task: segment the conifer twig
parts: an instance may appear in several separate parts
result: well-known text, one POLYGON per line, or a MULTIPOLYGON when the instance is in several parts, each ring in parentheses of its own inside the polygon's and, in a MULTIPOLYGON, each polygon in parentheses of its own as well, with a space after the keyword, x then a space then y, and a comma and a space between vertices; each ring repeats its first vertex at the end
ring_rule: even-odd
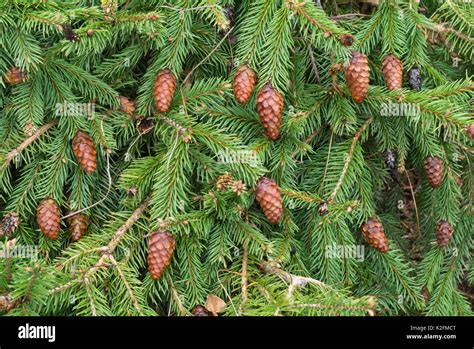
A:
POLYGON ((350 19, 354 17, 370 17, 370 16, 366 14, 356 13, 347 13, 349 14, 344 14, 331 17, 329 18, 334 21, 338 21, 350 19))
POLYGON ((7 167, 9 163, 25 149, 30 145, 37 139, 46 132, 52 127, 57 124, 57 121, 52 121, 48 123, 39 128, 34 134, 25 140, 16 148, 9 152, 6 156, 5 160, 5 164, 7 167))
POLYGON ((317 83, 321 83, 321 82, 318 69, 316 64, 313 51, 310 43, 308 43, 308 49, 310 57, 310 58, 313 74, 314 72, 315 76, 317 83))
POLYGON ((327 199, 328 204, 332 204, 336 195, 342 184, 353 156, 354 151, 357 143, 362 134, 369 125, 373 121, 373 117, 366 120, 359 130, 356 133, 353 138, 349 153, 346 160, 339 179, 335 187, 328 200, 327 199))
POLYGON ((234 27, 231 27, 216 46, 210 51, 206 57, 205 57, 197 64, 191 69, 184 79, 181 85, 182 86, 184 86, 187 81, 195 70, 212 56, 213 53, 220 47, 230 34, 233 31, 234 27))
POLYGON ((277 276, 289 284, 288 290, 287 299, 290 299, 294 291, 298 287, 305 287, 307 284, 311 284, 326 288, 331 288, 330 286, 322 282, 322 281, 307 277, 291 274, 283 270, 278 267, 272 262, 263 261, 258 265, 261 271, 267 274, 272 274, 277 276))
POLYGON ((64 220, 79 213, 90 209, 96 206, 105 200, 108 196, 112 188, 112 178, 110 168, 110 155, 108 151, 106 154, 107 166, 106 171, 107 169, 108 182, 108 186, 107 191, 103 197, 99 200, 92 204, 86 207, 70 213, 60 218, 64 220))
POLYGON ((97 316, 97 311, 89 288, 90 282, 87 276, 84 278, 84 282, 88 298, 89 298, 91 308, 92 316, 97 316))
POLYGON ((417 227, 418 233, 419 235, 421 230, 420 225, 419 214, 416 201, 414 192, 412 184, 408 173, 405 168, 405 174, 406 174, 409 185, 412 198, 415 210, 416 217, 417 223, 417 227))
POLYGON ((305 308, 326 309, 336 309, 340 310, 357 311, 362 311, 367 312, 371 315, 374 310, 375 309, 368 307, 347 306, 339 305, 326 305, 318 303, 314 303, 316 304, 291 304, 287 306, 290 308, 305 308))
POLYGON ((242 298, 241 307, 240 305, 241 311, 242 311, 244 304, 247 302, 248 298, 248 279, 247 272, 248 256, 248 252, 246 248, 244 246, 243 250, 242 263, 242 273, 241 277, 242 291, 242 298))
POLYGON ((73 286, 78 282, 82 282, 87 286, 90 282, 88 277, 100 269, 110 265, 108 261, 113 264, 113 258, 112 254, 125 234, 140 217, 148 206, 149 202, 149 198, 146 198, 140 205, 131 215, 121 227, 117 230, 108 244, 92 250, 88 250, 87 252, 99 251, 102 255, 96 264, 95 264, 85 272, 83 276, 76 279, 72 280, 65 284, 49 290, 49 294, 60 292, 73 286))
POLYGON ((137 310, 138 314, 143 315, 137 300, 129 284, 126 279, 125 274, 124 276, 123 272, 115 258, 114 259, 113 255, 109 255, 109 258, 112 264, 116 269, 120 276, 126 288, 130 298, 133 306, 137 310))
MULTIPOLYGON (((315 129, 306 139, 305 137, 304 143, 308 144, 319 134, 320 130, 321 129, 315 129)), ((299 150, 297 149, 292 153, 291 158, 293 158, 297 155, 299 150)))

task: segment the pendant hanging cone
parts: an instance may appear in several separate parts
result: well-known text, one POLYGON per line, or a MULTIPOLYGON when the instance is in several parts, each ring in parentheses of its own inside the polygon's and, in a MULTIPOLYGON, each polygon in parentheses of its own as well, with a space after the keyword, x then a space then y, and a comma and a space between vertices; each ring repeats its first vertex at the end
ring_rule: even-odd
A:
POLYGON ((78 131, 72 142, 72 148, 77 160, 79 164, 86 172, 91 173, 95 170, 97 166, 96 153, 96 149, 92 139, 86 132, 78 131))
POLYGON ((240 104, 244 104, 249 100, 255 85, 256 81, 256 75, 254 71, 247 65, 241 65, 238 69, 234 77, 234 94, 236 99, 240 104))
POLYGON ((89 224, 89 217, 81 213, 78 213, 68 218, 67 219, 71 236, 72 241, 77 241, 81 239, 87 232, 87 231, 89 224))
POLYGON ((281 218, 282 214, 282 199, 279 187, 278 186, 275 181, 267 177, 263 177, 259 179, 256 185, 256 199, 268 220, 273 224, 278 224, 281 218))
POLYGON ((387 84, 388 90, 394 90, 402 88, 403 74, 403 67, 402 62, 395 56, 389 53, 382 62, 382 73, 387 84))
POLYGON ((446 246, 449 242, 453 234, 453 229, 449 222, 442 220, 437 223, 436 230, 436 237, 438 246, 442 247, 446 246))
POLYGON ((47 237, 52 240, 56 240, 58 238, 60 231, 60 210, 58 206, 54 200, 50 199, 46 199, 41 201, 37 208, 37 222, 43 234, 47 237))
POLYGON ((355 51, 353 51, 349 66, 345 70, 345 76, 348 86, 351 95, 354 101, 359 104, 363 102, 367 94, 369 85, 370 74, 370 70, 367 57, 363 54, 355 51))
POLYGON ((158 231, 151 236, 149 241, 148 262, 148 269, 152 278, 156 280, 160 278, 164 271, 169 265, 171 261, 174 250, 176 245, 175 240, 172 235, 168 232, 160 232, 158 231))
POLYGON ((389 248, 389 244, 382 225, 377 219, 373 218, 369 218, 368 221, 361 226, 362 233, 365 240, 373 247, 382 253, 388 252, 389 248))
POLYGON ((407 76, 408 80, 408 84, 412 90, 420 91, 421 89, 421 74, 419 69, 415 65, 413 68, 408 71, 407 76))
POLYGON ((17 67, 13 67, 6 73, 4 78, 5 82, 11 85, 15 85, 24 82, 26 79, 24 73, 17 67))
POLYGON ((171 104, 175 90, 176 86, 176 79, 174 75, 169 68, 164 70, 160 71, 156 78, 154 85, 154 98, 157 109, 159 112, 163 113, 167 112, 171 104))
POLYGON ((429 156, 424 161, 424 169, 429 183, 432 188, 437 188, 441 185, 443 177, 443 161, 439 158, 429 156))
POLYGON ((257 108, 261 123, 265 130, 265 135, 271 140, 275 140, 279 138, 282 118, 283 104, 283 97, 279 92, 272 87, 271 83, 267 83, 258 94, 257 99, 257 108))

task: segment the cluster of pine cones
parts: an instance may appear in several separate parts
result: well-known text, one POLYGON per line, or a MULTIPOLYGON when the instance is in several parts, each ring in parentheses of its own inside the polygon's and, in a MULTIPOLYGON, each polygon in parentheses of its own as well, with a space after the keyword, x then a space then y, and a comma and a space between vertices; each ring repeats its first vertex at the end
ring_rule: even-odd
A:
MULTIPOLYGON (((280 135, 283 107, 283 97, 272 85, 270 80, 259 91, 256 101, 258 114, 266 136, 271 140, 277 140, 280 135)), ((149 240, 148 269, 153 279, 159 279, 170 263, 176 246, 175 238, 168 231, 157 231, 152 234, 149 240)), ((353 51, 349 65, 345 68, 345 75, 351 96, 356 103, 362 103, 367 95, 370 77, 370 70, 367 57, 362 53, 353 51)), ((266 177, 261 177, 255 187, 256 200, 270 223, 277 224, 281 221, 283 207, 280 189, 273 179, 266 177)), ((158 112, 163 113, 168 111, 172 103, 177 83, 177 79, 170 69, 163 69, 157 75, 154 85, 154 100, 158 112)), ((58 238, 60 231, 60 208, 53 199, 47 198, 40 203, 37 209, 37 222, 44 235, 53 240, 58 238)), ((73 151, 80 166, 88 173, 94 172, 97 166, 96 151, 92 138, 86 132, 78 131, 72 142, 73 151)), ((234 95, 238 103, 244 104, 250 99, 257 80, 257 75, 247 63, 238 68, 234 77, 234 95)), ((366 241, 380 252, 386 253, 390 248, 382 225, 374 216, 361 226, 362 235, 366 241)), ((389 90, 396 90, 402 88, 403 74, 403 64, 394 54, 389 54, 382 61, 381 70, 389 90)), ((434 188, 440 187, 443 177, 443 160, 429 156, 424 162, 424 167, 429 184, 434 188)), ((73 241, 77 241, 86 233, 89 223, 89 217, 78 212, 67 219, 73 241)), ((438 246, 446 246, 453 233, 453 227, 446 221, 440 221, 436 226, 438 246)), ((18 215, 12 213, 5 216, 0 227, 0 234, 9 235, 18 227, 19 221, 18 215)), ((418 92, 421 88, 421 73, 415 65, 407 74, 409 87, 418 92)), ((17 84, 26 80, 25 74, 15 66, 5 75, 4 80, 11 85, 17 84)), ((134 112, 134 105, 125 97, 120 96, 119 100, 123 111, 130 115, 134 112)), ((155 124, 149 125, 146 118, 139 122, 138 128, 143 133, 148 132, 155 124)), ((474 138, 474 124, 465 129, 469 137, 474 138)), ((322 212, 327 213, 327 204, 322 212)))
MULTIPOLYGON (((362 103, 367 95, 370 77, 370 70, 367 56, 359 52, 353 51, 349 64, 345 70, 345 76, 351 96, 356 103, 362 103)), ((393 54, 389 54, 383 59, 381 67, 382 73, 389 90, 396 90, 402 88, 403 74, 403 66, 401 61, 393 54)), ((411 87, 416 90, 421 90, 421 76, 418 68, 413 67, 408 74, 409 77, 408 82, 411 87)))
MULTIPOLYGON (((55 240, 59 237, 60 231, 60 219, 61 213, 58 205, 52 198, 47 198, 40 202, 37 208, 37 222, 43 234, 51 240, 55 240)), ((88 173, 93 173, 97 167, 96 149, 92 138, 86 133, 82 131, 78 131, 72 141, 72 146, 73 152, 80 166, 88 173)), ((86 234, 89 224, 89 217, 81 213, 68 216, 67 222, 69 226, 72 241, 77 241, 86 234)))
MULTIPOLYGON (((265 135, 271 140, 275 140, 279 138, 282 119, 283 107, 283 97, 272 85, 270 81, 268 81, 259 92, 257 96, 257 110, 260 117, 260 121, 265 131, 265 135)), ((247 102, 250 98, 256 83, 257 77, 255 72, 247 65, 243 65, 238 68, 234 78, 234 94, 237 101, 242 104, 247 102)))

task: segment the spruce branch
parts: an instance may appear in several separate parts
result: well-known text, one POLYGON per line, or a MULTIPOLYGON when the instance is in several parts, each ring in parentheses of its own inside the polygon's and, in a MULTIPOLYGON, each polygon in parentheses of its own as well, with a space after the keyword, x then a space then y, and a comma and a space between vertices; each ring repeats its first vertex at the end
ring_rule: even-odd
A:
POLYGON ((356 17, 360 17, 365 18, 370 17, 370 15, 358 13, 347 13, 349 14, 344 14, 330 17, 330 19, 337 22, 338 21, 343 21, 349 19, 355 18, 356 17))
POLYGON ((443 34, 447 33, 455 35, 457 37, 462 40, 470 42, 472 44, 474 44, 474 38, 471 37, 461 32, 460 32, 453 28, 448 26, 448 23, 441 23, 429 28, 430 29, 436 32, 443 34))
POLYGON ((309 55, 310 57, 312 70, 315 76, 316 80, 317 83, 321 83, 321 81, 318 69, 316 63, 312 46, 309 42, 307 46, 308 48, 309 55))
POLYGON ((291 299, 293 293, 296 287, 300 287, 304 288, 308 284, 312 284, 324 288, 332 289, 331 286, 327 285, 321 281, 308 277, 300 276, 289 273, 281 269, 272 262, 261 261, 258 266, 263 273, 276 275, 287 283, 289 284, 288 289, 287 295, 287 299, 291 299))
POLYGON ((90 285, 91 285, 90 281, 88 277, 84 277, 83 281, 85 286, 87 297, 88 297, 91 310, 92 316, 97 316, 97 310, 95 304, 93 295, 91 294, 90 285))
POLYGON ((284 307, 287 308, 303 308, 326 309, 335 309, 339 310, 358 311, 362 311, 366 312, 371 316, 375 316, 375 304, 372 296, 372 298, 368 302, 372 303, 372 307, 358 307, 354 306, 336 305, 327 305, 318 303, 312 304, 290 304, 284 307))
POLYGON ((129 229, 135 224, 146 209, 148 207, 150 199, 146 198, 131 215, 123 225, 116 231, 108 245, 101 247, 100 250, 104 255, 109 255, 113 253, 121 240, 129 229))
POLYGON ((176 129, 177 132, 179 136, 184 136, 183 139, 186 143, 190 141, 191 134, 190 136, 191 129, 189 128, 184 127, 174 120, 168 117, 161 115, 157 116, 165 123, 170 126, 176 129))
MULTIPOLYGON (((103 246, 85 251, 73 257, 75 259, 82 255, 95 252, 99 252, 101 256, 95 264, 83 273, 82 277, 71 280, 65 284, 59 286, 49 290, 50 294, 61 292, 74 286, 81 281, 87 286, 90 282, 89 278, 100 269, 109 267, 113 263, 111 257, 117 247, 121 240, 129 229, 135 224, 149 205, 149 198, 146 198, 130 216, 126 221, 115 233, 108 244, 103 246)), ((57 268, 61 268, 64 263, 56 266, 57 268)))
POLYGON ((181 86, 185 86, 188 80, 192 75, 193 72, 200 66, 204 63, 211 57, 213 53, 217 51, 234 29, 234 27, 231 27, 216 46, 197 64, 192 68, 183 80, 181 86))
POLYGON ((52 121, 48 123, 39 128, 34 134, 25 140, 16 148, 10 151, 6 156, 4 166, 8 166, 10 162, 37 139, 45 133, 52 127, 57 124, 57 121, 52 121))
POLYGON ((344 179, 348 169, 354 153, 355 147, 359 139, 362 135, 365 130, 373 121, 373 117, 368 118, 353 137, 351 146, 346 160, 342 171, 338 181, 335 187, 328 200, 327 199, 328 204, 332 204, 337 193, 342 185, 344 179))
POLYGON ((115 267, 120 276, 120 277, 126 288, 131 301, 133 306, 137 310, 138 314, 143 315, 143 314, 136 298, 129 283, 128 283, 126 278, 123 272, 115 258, 114 258, 112 254, 109 254, 109 259, 114 267, 115 267))
POLYGON ((247 248, 243 247, 242 263, 241 284, 242 291, 241 292, 242 296, 242 300, 240 306, 240 310, 242 313, 242 310, 246 303, 248 299, 248 274, 247 276, 248 270, 247 272, 248 264, 248 252, 247 248))
POLYGON ((413 187, 408 173, 405 168, 405 170, 404 171, 408 181, 409 185, 410 191, 412 198, 415 210, 416 217, 417 223, 417 227, 418 235, 420 232, 420 221, 418 208, 417 204, 413 187))

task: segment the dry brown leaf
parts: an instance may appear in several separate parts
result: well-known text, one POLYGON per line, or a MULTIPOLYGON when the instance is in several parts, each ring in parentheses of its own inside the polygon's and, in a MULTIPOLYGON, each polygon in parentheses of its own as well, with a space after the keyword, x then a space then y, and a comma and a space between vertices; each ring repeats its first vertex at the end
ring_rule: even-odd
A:
POLYGON ((209 294, 207 298, 206 302, 204 306, 216 316, 223 311, 226 307, 226 303, 222 299, 215 295, 211 294, 209 294))

